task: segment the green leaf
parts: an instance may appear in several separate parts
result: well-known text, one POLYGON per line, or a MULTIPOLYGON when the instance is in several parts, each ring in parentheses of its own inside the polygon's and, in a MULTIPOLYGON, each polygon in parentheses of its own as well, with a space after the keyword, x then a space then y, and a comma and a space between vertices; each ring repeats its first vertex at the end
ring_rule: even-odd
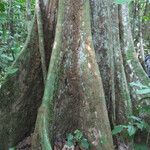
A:
POLYGON ((149 94, 150 92, 150 88, 146 88, 148 89, 144 89, 136 90, 136 94, 140 94, 138 95, 143 94, 149 94))
POLYGON ((73 133, 75 133, 75 137, 74 135, 75 140, 80 141, 83 136, 83 133, 79 130, 77 130, 73 133))
POLYGON ((138 129, 143 130, 144 126, 143 123, 137 123, 139 122, 135 123, 135 125, 136 125, 138 129))
POLYGON ((6 23, 7 19, 7 15, 3 13, 1 13, 0 16, 0 23, 2 24, 6 23))
POLYGON ((67 141, 66 145, 69 147, 73 146, 74 144, 74 138, 72 134, 71 133, 67 135, 67 141))
POLYGON ((133 0, 115 0, 115 3, 118 4, 122 4, 131 2, 133 0))
POLYGON ((18 68, 15 68, 9 67, 7 71, 7 74, 13 75, 14 74, 18 71, 18 68))
POLYGON ((83 138, 82 137, 80 144, 81 147, 85 149, 89 149, 90 145, 87 139, 83 138))
POLYGON ((134 116, 129 116, 128 118, 133 120, 136 121, 141 121, 141 118, 134 116))
POLYGON ((4 59, 8 61, 13 61, 13 57, 11 57, 5 54, 1 54, 0 57, 2 59, 4 59))
POLYGON ((150 21, 150 16, 144 16, 141 18, 145 21, 150 21))
POLYGON ((150 105, 146 106, 142 106, 139 111, 139 113, 145 113, 150 115, 150 105))
POLYGON ((5 10, 5 3, 4 2, 0 2, 0 12, 4 12, 5 10))
POLYGON ((143 121, 143 128, 145 128, 149 133, 150 129, 150 126, 147 122, 143 121))
POLYGON ((135 134, 136 133, 136 129, 133 125, 129 125, 128 124, 127 129, 129 136, 131 136, 135 134))
POLYGON ((133 86, 135 86, 143 89, 144 88, 148 89, 147 88, 149 87, 144 85, 138 81, 136 82, 132 82, 128 85, 133 86))
POLYGON ((112 135, 115 135, 123 131, 125 127, 126 128, 128 126, 122 125, 118 125, 117 127, 116 125, 112 131, 112 135))

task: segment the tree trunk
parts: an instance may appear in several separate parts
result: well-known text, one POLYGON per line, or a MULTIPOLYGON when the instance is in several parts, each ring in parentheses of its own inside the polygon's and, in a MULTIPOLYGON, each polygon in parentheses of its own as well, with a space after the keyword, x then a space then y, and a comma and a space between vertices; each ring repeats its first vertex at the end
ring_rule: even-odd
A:
POLYGON ((127 121, 127 119, 123 119, 123 115, 126 118, 130 113, 131 115, 131 101, 127 84, 124 70, 122 57, 120 49, 119 32, 118 21, 118 10, 117 12, 118 7, 117 5, 113 5, 111 1, 98 1, 96 0, 91 2, 93 16, 92 17, 93 37, 95 49, 97 56, 97 60, 102 77, 102 79, 104 87, 106 100, 108 108, 109 116, 110 120, 112 124, 115 124, 116 120, 119 120, 120 123, 123 123, 127 121), (117 119, 116 116, 120 118, 117 119))
POLYGON ((30 0, 26 0, 26 15, 27 23, 27 27, 28 33, 30 31, 30 27, 32 18, 31 13, 31 1, 30 0))
POLYGON ((95 61, 95 57, 93 45, 91 36, 91 32, 89 10, 90 10, 88 1, 80 1, 67 0, 63 2, 59 0, 58 17, 54 45, 48 72, 44 95, 42 104, 39 110, 38 115, 36 126, 36 130, 34 140, 34 149, 37 149, 37 144, 41 144, 42 149, 47 150, 52 149, 50 142, 54 143, 56 138, 61 138, 65 139, 66 133, 70 133, 78 129, 82 130, 94 148, 101 150, 107 149, 105 150, 113 149, 111 134, 110 130, 105 101, 102 84, 99 73, 97 65, 95 61), (106 141, 102 144, 102 139, 106 141), (38 137, 36 140, 36 136, 38 137))
MULTIPOLYGON (((3 150, 8 149, 10 145, 16 144, 27 135, 31 133, 31 130, 33 130, 33 125, 35 122, 38 107, 40 106, 43 93, 43 84, 41 71, 40 56, 38 50, 38 46, 37 44, 38 40, 37 36, 36 29, 37 28, 33 27, 29 35, 28 36, 26 43, 21 53, 17 59, 12 66, 12 69, 18 69, 15 73, 7 75, 5 80, 0 89, 0 142, 0 146, 3 150)), ((34 21, 34 25, 35 27, 35 23, 34 21)))
MULTIPOLYGON (((15 73, 6 75, 5 80, 2 84, 0 88, 0 144, 0 148, 6 150, 10 147, 15 145, 33 132, 36 119, 37 115, 37 110, 41 104, 44 88, 43 81, 43 77, 41 65, 41 57, 39 51, 39 44, 38 33, 37 35, 38 30, 36 21, 36 17, 34 17, 31 26, 25 45, 20 54, 12 66, 12 70, 18 70, 15 73)), ((53 2, 49 2, 49 5, 47 5, 47 8, 43 7, 42 12, 43 16, 42 17, 44 26, 43 31, 44 29, 44 42, 45 56, 46 62, 49 62, 50 58, 52 45, 54 37, 55 27, 55 21, 57 1, 53 2)), ((48 68, 48 64, 46 67, 48 68)))
POLYGON ((92 33, 94 46, 96 54, 96 57, 99 68, 101 75, 102 78, 105 95, 106 102, 107 104, 107 109, 109 114, 109 118, 111 123, 111 126, 113 126, 115 119, 115 97, 114 78, 114 62, 113 57, 114 57, 112 45, 112 41, 111 24, 111 14, 110 9, 111 1, 104 0, 98 1, 100 0, 94 0, 96 1, 91 1, 90 6, 91 4, 91 8, 92 28, 92 33))

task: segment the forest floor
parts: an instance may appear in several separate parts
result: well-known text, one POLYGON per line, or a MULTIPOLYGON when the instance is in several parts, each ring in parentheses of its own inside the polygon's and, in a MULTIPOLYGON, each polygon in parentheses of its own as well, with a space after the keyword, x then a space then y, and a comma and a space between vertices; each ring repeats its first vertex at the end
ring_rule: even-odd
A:
POLYGON ((31 136, 26 137, 23 141, 19 142, 20 143, 16 146, 16 150, 31 150, 31 136))
MULTIPOLYGON (((84 150, 82 149, 76 144, 74 145, 77 145, 70 148, 67 148, 65 145, 66 141, 61 139, 57 139, 56 141, 55 139, 54 146, 54 150, 84 150)), ((26 137, 25 139, 18 143, 17 147, 16 145, 16 150, 31 150, 32 148, 31 147, 31 143, 32 139, 31 141, 31 136, 26 137)), ((39 150, 41 150, 40 148, 39 150)))

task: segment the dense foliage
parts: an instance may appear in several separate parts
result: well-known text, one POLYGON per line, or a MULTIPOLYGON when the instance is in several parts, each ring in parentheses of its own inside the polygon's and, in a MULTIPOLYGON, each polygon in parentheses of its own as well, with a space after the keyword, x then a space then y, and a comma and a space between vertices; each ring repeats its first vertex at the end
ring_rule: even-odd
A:
MULTIPOLYGON (((26 39, 26 37, 28 33, 28 23, 31 19, 30 17, 30 20, 27 19, 27 5, 25 0, 12 0, 10 1, 0 1, 0 81, 3 76, 4 76, 5 72, 9 69, 8 67, 10 66, 17 56, 22 48, 26 39)), ((30 5, 31 17, 32 17, 34 13, 34 5, 35 1, 33 0, 31 0, 30 5)))

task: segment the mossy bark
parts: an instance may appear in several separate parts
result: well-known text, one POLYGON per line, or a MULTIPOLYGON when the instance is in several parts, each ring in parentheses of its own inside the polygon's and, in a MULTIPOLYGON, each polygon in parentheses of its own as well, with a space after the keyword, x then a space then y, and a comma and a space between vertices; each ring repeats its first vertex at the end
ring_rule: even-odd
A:
MULTIPOLYGON (((41 35, 38 36, 39 32, 37 27, 36 16, 35 14, 25 45, 20 54, 16 60, 12 65, 12 69, 19 69, 14 74, 10 74, 6 75, 5 79, 0 88, 0 149, 6 150, 11 147, 15 145, 29 135, 34 131, 34 127, 37 115, 37 110, 41 104, 44 88, 42 69, 41 63, 40 46, 39 48, 40 43, 39 40, 41 40, 41 35)), ((49 1, 49 3, 44 3, 48 5, 41 7, 42 15, 42 20, 39 19, 39 23, 43 26, 44 36, 42 40, 42 45, 44 42, 45 56, 46 68, 48 68, 47 62, 49 63, 51 52, 52 47, 54 39, 55 23, 55 19, 57 8, 57 0, 53 1, 49 1), (51 22, 51 24, 47 23, 51 22)), ((40 5, 43 3, 41 1, 40 5)))
POLYGON ((27 39, 26 43, 22 51, 12 66, 12 70, 14 68, 16 68, 19 70, 13 74, 8 74, 5 79, 5 80, 0 89, 0 148, 4 150, 7 150, 10 146, 14 145, 26 136, 31 133, 31 130, 33 130, 33 125, 35 122, 36 118, 37 110, 41 103, 41 99, 43 94, 43 82, 42 78, 41 69, 40 56, 38 50, 38 40, 36 30, 35 21, 33 25, 32 23, 32 27, 27 39))
POLYGON ((56 33, 53 50, 48 73, 44 95, 41 107, 40 107, 36 124, 36 128, 33 143, 33 149, 37 149, 38 143, 45 150, 52 149, 54 140, 58 137, 65 138, 67 133, 73 132, 77 129, 82 130, 94 148, 101 150, 112 150, 113 147, 110 129, 104 95, 103 88, 99 72, 98 67, 95 60, 95 55, 92 41, 89 11, 89 1, 75 0, 67 0, 63 1, 59 1, 58 17, 57 22, 56 33), (102 139, 106 140, 102 143, 102 139))

